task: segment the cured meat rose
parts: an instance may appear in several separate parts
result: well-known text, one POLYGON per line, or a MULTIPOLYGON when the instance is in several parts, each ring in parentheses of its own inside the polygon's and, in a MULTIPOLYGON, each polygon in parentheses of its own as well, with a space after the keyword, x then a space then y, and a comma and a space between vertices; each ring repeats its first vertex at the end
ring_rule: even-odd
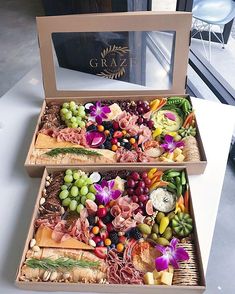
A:
POLYGON ((122 147, 120 149, 119 147, 115 154, 117 162, 149 162, 150 160, 150 158, 145 154, 144 153, 140 148, 138 148, 135 150, 131 150, 131 151, 126 149, 122 147))
POLYGON ((125 111, 123 111, 116 119, 118 122, 121 129, 125 129, 131 136, 134 136, 138 134, 139 127, 137 124, 138 116, 134 115, 131 114, 125 111))
POLYGON ((127 196, 122 197, 118 198, 114 206, 112 207, 110 211, 111 213, 115 218, 112 222, 113 225, 116 230, 125 232, 126 231, 130 228, 135 226, 137 221, 133 218, 131 217, 134 216, 134 211, 140 206, 136 203, 132 202, 132 200, 127 196))

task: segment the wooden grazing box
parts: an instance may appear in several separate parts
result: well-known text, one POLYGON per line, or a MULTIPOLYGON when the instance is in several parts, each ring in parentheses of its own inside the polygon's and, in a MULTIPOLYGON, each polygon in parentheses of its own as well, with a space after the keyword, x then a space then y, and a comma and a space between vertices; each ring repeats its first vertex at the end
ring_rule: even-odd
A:
MULTIPOLYGON (((192 14, 175 12, 168 13, 164 12, 130 12, 126 13, 99 14, 85 15, 79 15, 48 17, 39 17, 37 20, 42 69, 43 82, 45 93, 45 98, 25 163, 25 166, 30 176, 40 176, 45 166, 54 164, 34 164, 30 162, 30 157, 35 148, 35 143, 41 120, 43 114, 47 103, 51 102, 64 103, 72 100, 82 103, 103 100, 123 100, 127 99, 132 101, 139 100, 151 101, 159 97, 167 97, 174 96, 187 97, 190 102, 190 97, 185 94, 185 88, 187 77, 187 68, 192 14), (54 65, 52 42, 52 35, 56 32, 62 33, 107 32, 148 32, 151 31, 175 31, 174 50, 174 54, 171 58, 172 72, 172 83, 169 89, 158 90, 148 87, 142 87, 127 89, 123 88, 109 90, 103 89, 79 90, 62 90, 57 88, 56 72, 54 65)), ((198 127, 196 122, 197 134, 196 138, 199 148, 201 161, 191 162, 157 162, 158 165, 173 165, 186 166, 188 170, 189 174, 199 174, 204 172, 207 162, 206 156, 198 127)), ((117 163, 112 164, 131 166, 134 165, 138 166, 143 163, 117 163)), ((82 163, 78 162, 70 165, 87 165, 87 163, 82 163)), ((100 78, 101 81, 110 82, 109 79, 100 78)), ((156 164, 156 162, 149 162, 148 164, 156 164)), ((101 162, 97 165, 105 164, 101 162)))
MULTIPOLYGON (((27 251, 29 248, 30 241, 34 235, 34 223, 37 216, 40 202, 45 185, 47 176, 52 173, 58 171, 64 171, 68 168, 72 168, 69 166, 62 166, 60 167, 49 167, 45 168, 42 178, 33 213, 20 263, 17 274, 15 283, 17 287, 28 290, 53 291, 93 292, 102 293, 145 293, 149 294, 158 293, 164 293, 168 294, 172 293, 176 294, 185 293, 203 293, 206 288, 200 249, 199 245, 192 201, 191 197, 192 197, 189 186, 189 206, 190 214, 193 220, 194 225, 193 234, 193 239, 195 248, 198 271, 199 279, 199 285, 197 286, 174 285, 170 286, 158 285, 143 285, 109 284, 94 284, 58 282, 38 282, 20 281, 20 274, 21 268, 25 260, 27 251)), ((148 170, 155 167, 163 171, 173 168, 170 166, 153 166, 147 165, 127 167, 123 165, 113 167, 107 166, 99 166, 95 167, 87 166, 76 166, 75 169, 79 169, 85 172, 91 172, 96 171, 101 172, 116 171, 120 170, 136 171, 140 172, 148 170)), ((187 182, 189 183, 188 178, 187 169, 184 167, 174 167, 174 169, 180 171, 184 170, 186 175, 187 182)))

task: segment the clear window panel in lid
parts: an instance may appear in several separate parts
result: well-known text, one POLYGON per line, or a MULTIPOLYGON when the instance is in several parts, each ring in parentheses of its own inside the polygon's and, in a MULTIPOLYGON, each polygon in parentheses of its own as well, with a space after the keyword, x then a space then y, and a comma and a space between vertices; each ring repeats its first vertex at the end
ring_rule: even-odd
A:
POLYGON ((54 62, 56 77, 57 90, 72 90, 76 91, 81 90, 141 90, 145 89, 156 90, 169 90, 172 86, 175 44, 175 32, 171 31, 139 32, 134 31, 132 32, 109 32, 65 33, 53 33, 52 38, 54 49, 54 62))

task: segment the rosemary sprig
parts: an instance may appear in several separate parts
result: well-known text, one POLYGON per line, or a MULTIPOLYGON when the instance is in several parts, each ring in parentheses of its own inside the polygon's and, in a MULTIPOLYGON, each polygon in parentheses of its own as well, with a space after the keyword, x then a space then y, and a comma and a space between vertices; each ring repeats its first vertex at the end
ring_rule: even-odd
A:
POLYGON ((89 150, 82 148, 70 147, 72 148, 55 148, 51 150, 50 151, 45 153, 47 155, 52 156, 50 157, 57 156, 59 154, 66 154, 68 153, 73 154, 84 155, 88 155, 95 156, 93 155, 102 156, 102 154, 95 151, 89 150))
POLYGON ((36 268, 47 270, 67 269, 71 269, 75 267, 90 268, 94 268, 99 266, 99 262, 89 261, 88 261, 84 259, 76 260, 62 257, 57 259, 53 260, 49 258, 43 258, 41 259, 33 258, 26 260, 25 264, 31 268, 35 269, 36 268))

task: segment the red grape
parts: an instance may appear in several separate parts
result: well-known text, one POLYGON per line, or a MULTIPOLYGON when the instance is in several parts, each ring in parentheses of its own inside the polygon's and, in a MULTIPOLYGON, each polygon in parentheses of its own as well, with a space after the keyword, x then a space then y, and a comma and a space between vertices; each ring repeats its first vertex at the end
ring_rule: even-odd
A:
POLYGON ((135 194, 139 196, 139 195, 143 194, 143 188, 141 187, 139 187, 135 189, 135 194))
POLYGON ((144 195, 145 194, 148 194, 149 192, 149 188, 145 187, 143 190, 144 195))
POLYGON ((140 178, 140 176, 138 172, 132 172, 130 176, 133 180, 138 181, 140 178))
POLYGON ((143 107, 138 107, 138 112, 139 114, 143 114, 144 110, 143 107))
POLYGON ((141 177, 144 179, 148 177, 148 176, 147 172, 142 172, 141 177))
POLYGON ((144 119, 141 117, 139 117, 138 120, 138 124, 143 124, 144 119))
POLYGON ((132 188, 128 188, 127 191, 128 196, 129 195, 133 195, 134 193, 134 189, 132 188))
POLYGON ((150 107, 147 103, 144 108, 145 113, 146 112, 149 112, 150 111, 150 107))
POLYGON ((112 138, 111 143, 114 145, 118 143, 118 139, 116 138, 112 138))
POLYGON ((139 197, 139 201, 143 203, 144 203, 145 199, 146 201, 146 196, 143 194, 142 193, 139 197))
POLYGON ((131 188, 133 188, 135 185, 135 181, 133 179, 129 178, 127 182, 127 186, 131 188))
POLYGON ((138 203, 139 199, 138 196, 134 195, 133 197, 132 195, 132 201, 136 203, 138 203))
POLYGON ((150 119, 147 123, 147 125, 150 129, 153 128, 154 124, 155 123, 151 120, 150 119))
POLYGON ((142 214, 143 214, 143 210, 139 207, 135 210, 135 213, 139 213, 138 212, 142 214))
POLYGON ((138 184, 138 187, 143 188, 145 188, 145 182, 144 181, 140 181, 138 184))
POLYGON ((151 184, 151 181, 148 177, 144 179, 145 184, 148 186, 151 184))

